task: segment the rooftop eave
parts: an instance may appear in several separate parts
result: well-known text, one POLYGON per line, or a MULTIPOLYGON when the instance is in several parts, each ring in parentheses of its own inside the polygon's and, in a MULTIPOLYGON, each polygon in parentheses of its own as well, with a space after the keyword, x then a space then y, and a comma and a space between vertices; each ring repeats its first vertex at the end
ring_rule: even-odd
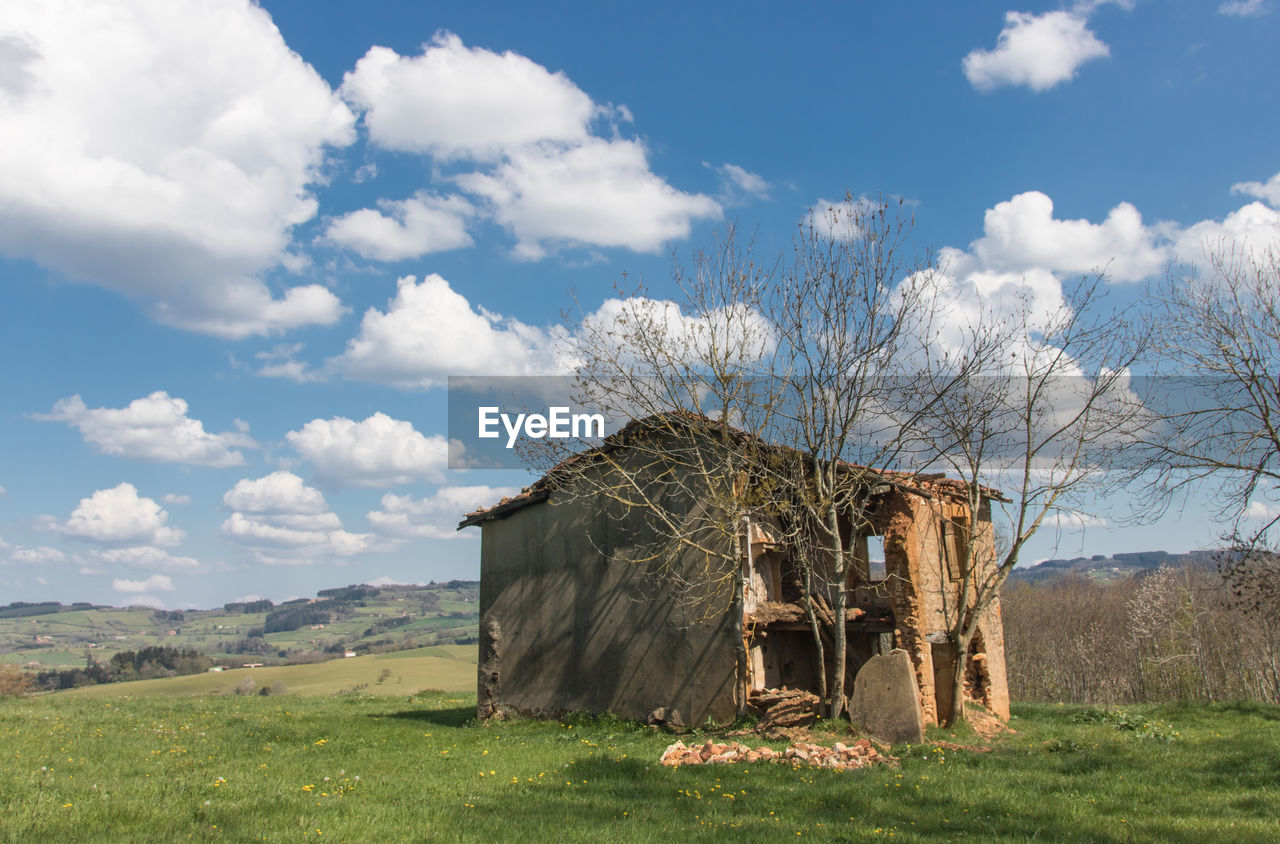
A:
POLYGON ((546 500, 550 494, 548 490, 538 490, 518 495, 487 509, 467 514, 458 525, 457 531, 472 526, 481 525, 486 522, 504 518, 514 512, 523 508, 546 500))

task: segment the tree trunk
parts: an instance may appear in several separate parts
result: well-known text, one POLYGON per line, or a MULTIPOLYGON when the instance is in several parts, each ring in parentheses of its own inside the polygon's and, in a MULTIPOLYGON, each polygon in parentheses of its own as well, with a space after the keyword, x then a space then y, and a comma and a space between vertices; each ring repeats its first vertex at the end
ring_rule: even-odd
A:
MULTIPOLYGON (((735 550, 734 559, 738 561, 736 574, 733 579, 734 591, 730 609, 736 646, 736 665, 735 700, 737 717, 741 718, 747 713, 748 699, 748 662, 749 658, 744 633, 745 596, 746 580, 744 576, 744 566, 742 548, 739 540, 735 538, 735 550)), ((748 533, 747 542, 751 539, 748 533)))
POLYGON ((955 658, 952 676, 952 688, 951 707, 945 726, 954 726, 964 720, 964 684, 968 658, 968 653, 972 638, 972 632, 961 632, 954 638, 955 658))
POLYGON ((830 535, 833 558, 833 571, 836 588, 833 603, 833 674, 830 692, 830 717, 834 720, 844 712, 847 638, 846 614, 847 594, 845 587, 846 560, 839 532, 838 517, 835 508, 831 506, 827 515, 827 525, 830 535))
POLYGON ((819 695, 822 700, 828 700, 828 685, 825 658, 825 651, 820 623, 814 606, 812 578, 812 566, 806 565, 804 569, 804 595, 806 610, 814 639, 816 659, 817 676, 819 680, 819 695))

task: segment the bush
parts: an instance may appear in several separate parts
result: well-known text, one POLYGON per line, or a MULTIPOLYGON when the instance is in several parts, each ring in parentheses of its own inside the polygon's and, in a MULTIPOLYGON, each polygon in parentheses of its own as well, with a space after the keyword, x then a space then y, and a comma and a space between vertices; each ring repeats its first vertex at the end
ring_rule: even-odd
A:
POLYGON ((0 698, 9 697, 24 697, 31 691, 33 687, 30 677, 17 666, 10 663, 0 663, 0 698))

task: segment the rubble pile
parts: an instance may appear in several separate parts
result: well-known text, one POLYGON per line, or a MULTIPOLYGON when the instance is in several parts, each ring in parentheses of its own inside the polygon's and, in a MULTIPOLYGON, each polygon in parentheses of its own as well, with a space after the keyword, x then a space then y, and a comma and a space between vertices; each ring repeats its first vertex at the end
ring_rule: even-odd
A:
POLYGON ((837 741, 831 748, 799 741, 779 752, 765 745, 755 749, 739 743, 717 744, 709 740, 701 745, 687 746, 679 740, 667 747, 660 760, 660 765, 669 766, 777 762, 794 765, 849 770, 861 769, 876 764, 891 764, 897 761, 895 757, 883 755, 866 739, 860 739, 851 746, 837 741))

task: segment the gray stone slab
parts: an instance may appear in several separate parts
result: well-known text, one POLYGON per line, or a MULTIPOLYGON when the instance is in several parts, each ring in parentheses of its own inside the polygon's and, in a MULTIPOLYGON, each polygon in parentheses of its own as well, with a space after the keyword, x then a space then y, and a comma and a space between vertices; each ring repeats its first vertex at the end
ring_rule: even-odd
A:
POLYGON ((855 679, 853 696, 849 708, 851 720, 870 735, 882 741, 893 743, 906 742, 917 743, 923 741, 924 723, 917 682, 909 654, 905 650, 896 649, 887 654, 874 656, 864 664, 855 679))

